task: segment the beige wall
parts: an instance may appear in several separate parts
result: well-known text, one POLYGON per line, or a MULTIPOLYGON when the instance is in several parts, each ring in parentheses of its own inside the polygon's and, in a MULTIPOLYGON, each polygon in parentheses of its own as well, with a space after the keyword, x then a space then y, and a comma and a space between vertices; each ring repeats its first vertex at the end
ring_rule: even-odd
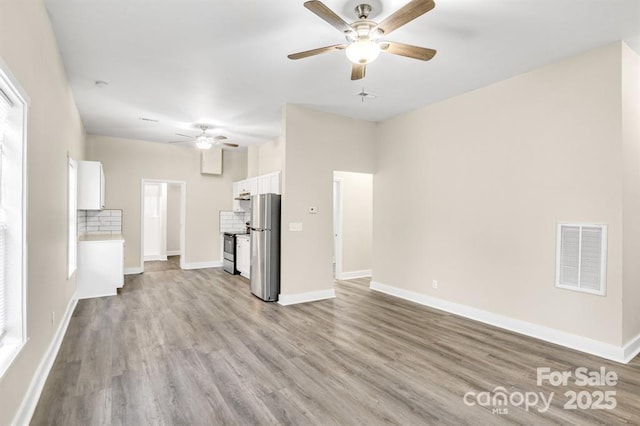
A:
POLYGON ((374 177, 374 281, 617 345, 621 344, 622 255, 621 92, 620 44, 612 44, 389 120, 379 126, 377 149, 377 173, 374 177), (607 294, 603 297, 558 289, 554 287, 556 223, 565 221, 609 224, 607 294), (402 211, 403 221, 412 226, 397 227, 397 211, 402 211), (431 282, 439 279, 439 289, 432 289, 431 282))
POLYGON ((65 73, 46 11, 40 0, 1 0, 0 5, 0 56, 23 87, 30 98, 27 148, 28 192, 27 228, 28 262, 27 329, 29 341, 0 382, 0 424, 9 424, 16 413, 36 370, 53 338, 70 300, 75 292, 75 276, 67 280, 67 150, 74 159, 84 159, 84 130, 68 85, 65 73), (51 323, 52 312, 55 312, 55 323, 51 323))
POLYGON ((623 142, 623 197, 622 201, 623 211, 623 303, 623 344, 640 334, 640 57, 622 42, 622 120, 623 142))
POLYGON ((281 294, 285 295, 333 289, 332 264, 333 243, 332 232, 333 221, 332 204, 333 170, 370 173, 374 172, 374 152, 372 145, 376 124, 322 112, 295 105, 287 105, 285 112, 285 166, 283 172, 282 239, 281 294), (291 232, 288 225, 293 222, 304 224, 302 232, 291 232), (310 214, 308 210, 310 206, 318 207, 318 214, 310 214))
POLYGON ((284 137, 280 137, 262 145, 250 146, 248 149, 248 156, 247 177, 253 177, 271 172, 282 171, 284 166, 285 142, 284 137))
POLYGON ((180 220, 181 198, 181 186, 178 184, 169 184, 167 187, 167 240, 166 245, 167 252, 175 252, 180 250, 180 220))
POLYGON ((254 177, 259 175, 258 171, 259 151, 259 145, 252 145, 247 148, 247 178, 254 177))
POLYGON ((104 167, 106 184, 106 208, 123 209, 123 230, 125 241, 125 268, 140 267, 140 206, 141 179, 177 180, 186 182, 186 207, 185 230, 186 246, 184 255, 186 263, 211 262, 221 260, 221 244, 219 230, 219 211, 232 209, 232 182, 246 177, 247 160, 246 151, 225 151, 223 155, 223 175, 200 175, 200 151, 191 147, 178 146, 149 142, 128 140, 88 135, 88 157, 92 160, 101 161, 104 167))
POLYGON ((373 175, 369 173, 338 172, 334 172, 334 178, 341 179, 342 185, 342 273, 369 271, 372 269, 372 215, 373 175))

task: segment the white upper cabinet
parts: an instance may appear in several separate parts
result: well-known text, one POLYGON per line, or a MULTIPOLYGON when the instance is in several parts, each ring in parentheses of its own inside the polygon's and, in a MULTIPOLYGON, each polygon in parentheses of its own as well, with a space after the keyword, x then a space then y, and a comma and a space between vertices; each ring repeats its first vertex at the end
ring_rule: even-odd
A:
POLYGON ((248 205, 248 201, 243 201, 239 200, 241 192, 242 185, 241 187, 241 182, 233 182, 233 211, 240 212, 245 211, 248 205))
POLYGON ((240 184, 240 188, 241 194, 257 195, 257 178, 250 178, 239 182, 241 183, 240 184))
POLYGON ((258 194, 262 194, 271 193, 280 194, 280 172, 274 172, 268 174, 262 175, 257 177, 258 181, 258 194))
POLYGON ((280 194, 280 171, 267 174, 235 182, 233 184, 233 210, 239 212, 250 210, 250 196, 259 194, 272 193, 280 194))
POLYGON ((257 178, 252 178, 241 181, 235 182, 233 184, 233 210, 238 212, 249 211, 250 209, 250 196, 257 194, 257 178))
POLYGON ((78 161, 78 197, 77 208, 80 210, 102 210, 105 206, 105 179, 101 162, 91 161, 78 161))

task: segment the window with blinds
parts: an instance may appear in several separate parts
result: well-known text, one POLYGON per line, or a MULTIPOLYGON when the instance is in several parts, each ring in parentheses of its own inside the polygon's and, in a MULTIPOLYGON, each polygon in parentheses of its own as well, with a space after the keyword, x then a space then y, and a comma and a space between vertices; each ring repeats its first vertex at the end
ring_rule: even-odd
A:
POLYGON ((0 59, 0 378, 24 346, 26 341, 26 258, 26 187, 26 122, 28 110, 27 98, 17 81, 10 73, 4 64, 0 59))
POLYGON ((558 224, 557 249, 556 287, 570 289, 600 295, 606 295, 606 267, 607 229, 606 225, 586 224, 558 224))
POLYGON ((4 144, 5 140, 5 136, 8 132, 9 119, 9 111, 11 107, 11 103, 5 93, 0 90, 0 343, 6 334, 7 314, 7 292, 8 294, 6 273, 7 265, 6 245, 7 235, 7 224, 4 200, 4 184, 3 173, 6 169, 4 162, 5 161, 4 154, 5 148, 4 144))

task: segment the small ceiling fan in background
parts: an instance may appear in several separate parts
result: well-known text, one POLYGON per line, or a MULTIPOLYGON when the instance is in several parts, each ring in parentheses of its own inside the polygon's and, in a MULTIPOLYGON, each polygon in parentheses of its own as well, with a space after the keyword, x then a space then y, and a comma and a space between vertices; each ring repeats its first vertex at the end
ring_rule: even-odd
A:
POLYGON ((400 43, 383 40, 381 38, 434 8, 435 4, 433 0, 412 0, 404 6, 379 23, 367 19, 372 10, 370 4, 360 4, 355 9, 358 19, 350 25, 320 1, 312 0, 304 3, 305 7, 345 35, 348 43, 322 47, 288 55, 289 59, 295 60, 337 50, 345 50, 348 58, 353 63, 352 68, 351 79, 356 80, 364 78, 367 64, 375 60, 380 52, 384 52, 425 61, 430 60, 436 54, 436 50, 400 43))
POLYGON ((187 138, 192 140, 176 141, 171 141, 168 143, 175 144, 182 144, 195 143, 196 147, 202 150, 206 150, 210 148, 215 145, 222 145, 236 148, 240 145, 236 144, 227 142, 221 142, 228 139, 227 137, 222 135, 216 136, 211 136, 207 135, 207 131, 211 129, 210 126, 201 124, 195 126, 201 130, 200 135, 192 136, 179 133, 175 135, 187 138))

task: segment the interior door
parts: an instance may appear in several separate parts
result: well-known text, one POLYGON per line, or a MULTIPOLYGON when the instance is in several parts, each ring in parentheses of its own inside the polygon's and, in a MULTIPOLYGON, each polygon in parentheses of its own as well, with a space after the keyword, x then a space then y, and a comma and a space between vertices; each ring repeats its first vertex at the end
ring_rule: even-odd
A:
POLYGON ((341 219, 342 221, 342 197, 341 193, 342 189, 342 182, 338 179, 334 179, 333 184, 333 245, 334 249, 333 252, 333 274, 335 279, 338 279, 341 272, 341 267, 342 233, 341 219))
POLYGON ((167 183, 144 183, 144 200, 143 204, 144 230, 143 252, 145 261, 154 260, 167 260, 166 248, 167 212, 167 183))
POLYGON ((166 220, 167 224, 166 229, 166 252, 167 256, 181 255, 181 251, 180 243, 182 224, 181 209, 182 187, 180 184, 172 183, 167 183, 167 209, 166 220))

